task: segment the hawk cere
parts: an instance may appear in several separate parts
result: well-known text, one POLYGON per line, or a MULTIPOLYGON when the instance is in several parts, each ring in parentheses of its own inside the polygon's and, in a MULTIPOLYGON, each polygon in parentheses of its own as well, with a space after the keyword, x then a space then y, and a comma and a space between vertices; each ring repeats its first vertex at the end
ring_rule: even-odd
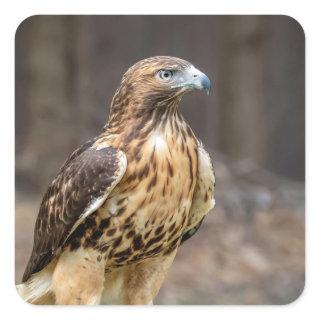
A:
POLYGON ((23 283, 17 287, 20 295, 29 302, 37 304, 150 304, 156 296, 173 261, 179 246, 196 232, 206 214, 215 205, 213 196, 215 180, 210 157, 180 113, 178 106, 184 94, 194 89, 209 91, 211 86, 209 78, 188 62, 175 57, 159 56, 142 60, 131 67, 124 75, 111 103, 110 117, 100 135, 87 142, 71 154, 49 186, 43 198, 35 225, 33 250, 22 279, 23 283))

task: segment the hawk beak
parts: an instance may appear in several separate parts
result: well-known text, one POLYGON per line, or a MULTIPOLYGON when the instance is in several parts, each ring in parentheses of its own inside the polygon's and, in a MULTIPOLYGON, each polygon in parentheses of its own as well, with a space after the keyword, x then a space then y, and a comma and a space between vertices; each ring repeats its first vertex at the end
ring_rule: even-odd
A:
POLYGON ((210 79, 203 73, 201 71, 199 75, 195 75, 195 88, 202 90, 204 90, 209 96, 211 89, 211 83, 210 79))
POLYGON ((209 95, 211 90, 211 82, 209 78, 204 73, 192 66, 191 67, 185 70, 182 77, 178 79, 178 83, 172 86, 172 88, 176 88, 183 87, 189 90, 195 89, 202 90, 206 91, 207 95, 209 95))

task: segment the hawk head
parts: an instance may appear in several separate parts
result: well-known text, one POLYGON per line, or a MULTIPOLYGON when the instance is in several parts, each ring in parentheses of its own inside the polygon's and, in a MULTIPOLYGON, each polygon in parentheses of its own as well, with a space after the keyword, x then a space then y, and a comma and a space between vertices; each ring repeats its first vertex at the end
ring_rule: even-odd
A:
MULTIPOLYGON (((195 89, 203 90, 210 93, 211 83, 208 77, 188 62, 179 58, 164 56, 157 56, 142 60, 133 65, 123 76, 122 80, 112 100, 110 114, 109 118, 103 130, 108 130, 109 133, 122 133, 132 135, 132 132, 141 130, 150 119, 161 119, 164 114, 168 115, 167 120, 176 113, 176 109, 182 97, 185 93, 195 89)), ((159 125, 162 121, 156 121, 159 125)))
POLYGON ((195 89, 204 90, 209 94, 211 87, 211 83, 208 77, 203 73, 197 69, 190 63, 179 58, 167 56, 156 56, 139 61, 127 70, 123 77, 120 85, 116 92, 112 102, 112 113, 118 112, 135 114, 138 110, 153 110, 177 104, 180 100, 184 93, 188 92, 195 89))
POLYGON ((163 97, 176 96, 180 95, 188 91, 195 89, 205 90, 209 94, 211 86, 211 83, 208 77, 203 73, 197 69, 189 62, 176 57, 158 56, 142 60, 133 65, 123 76, 121 84, 135 89, 142 95, 147 96, 162 93, 163 97))
POLYGON ((180 94, 193 89, 205 90, 209 94, 211 87, 211 83, 208 77, 203 73, 197 69, 190 63, 179 58, 167 56, 156 56, 139 61, 128 70, 125 74, 122 81, 124 85, 129 85, 142 92, 144 91, 147 94, 151 94, 155 91, 160 91, 164 93, 164 95, 180 94))

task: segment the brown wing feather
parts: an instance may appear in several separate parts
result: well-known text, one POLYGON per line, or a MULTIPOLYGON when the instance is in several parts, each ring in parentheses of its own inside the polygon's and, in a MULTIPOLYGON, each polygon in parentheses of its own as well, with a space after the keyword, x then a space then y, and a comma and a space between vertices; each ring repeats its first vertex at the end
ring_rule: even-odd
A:
POLYGON ((74 229, 75 225, 89 214, 95 211, 102 203, 113 188, 121 180, 126 168, 126 158, 123 152, 110 146, 104 147, 99 149, 92 146, 94 141, 90 141, 74 152, 61 168, 59 172, 48 188, 43 198, 35 226, 34 235, 34 243, 32 253, 22 279, 23 282, 27 281, 31 275, 41 270, 58 254, 61 247, 74 229))
POLYGON ((199 141, 198 148, 198 164, 197 181, 193 197, 192 205, 190 209, 189 221, 185 231, 182 237, 181 243, 187 240, 191 237, 197 232, 200 227, 205 216, 214 206, 214 197, 215 179, 213 167, 209 154, 205 150, 199 141))

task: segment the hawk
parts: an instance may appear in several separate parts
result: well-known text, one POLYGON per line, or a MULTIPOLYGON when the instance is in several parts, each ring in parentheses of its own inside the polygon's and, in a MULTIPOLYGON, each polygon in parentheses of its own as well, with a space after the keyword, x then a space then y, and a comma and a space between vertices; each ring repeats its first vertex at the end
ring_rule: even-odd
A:
POLYGON ((198 229, 204 217, 214 205, 214 192, 215 180, 212 164, 209 156, 177 108, 184 94, 194 89, 205 90, 208 94, 211 84, 209 78, 190 63, 179 58, 164 56, 157 56, 142 60, 128 69, 113 97, 109 119, 100 134, 73 152, 63 165, 49 186, 43 198, 35 225, 33 250, 17 292, 27 301, 37 304, 150 304, 156 296, 181 243, 191 237, 198 229))

